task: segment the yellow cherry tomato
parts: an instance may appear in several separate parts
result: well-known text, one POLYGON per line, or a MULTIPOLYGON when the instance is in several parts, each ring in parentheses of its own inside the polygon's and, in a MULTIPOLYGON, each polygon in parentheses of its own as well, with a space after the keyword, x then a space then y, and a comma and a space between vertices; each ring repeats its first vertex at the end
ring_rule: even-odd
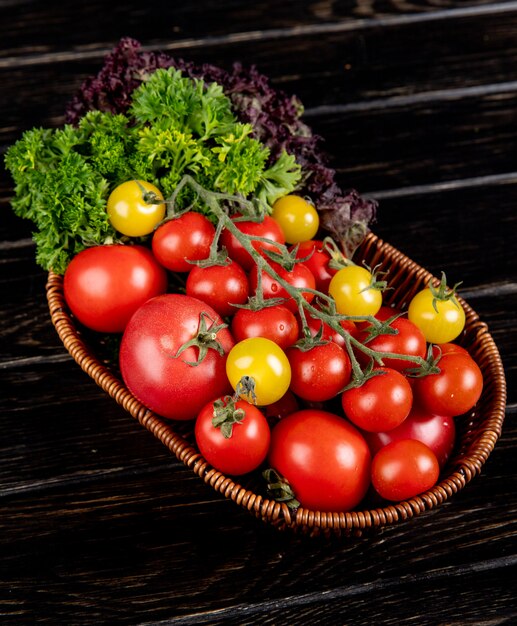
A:
POLYGON ((107 205, 108 218, 113 227, 121 234, 132 237, 138 237, 150 234, 165 217, 165 206, 161 192, 152 184, 142 181, 131 180, 118 185, 112 192, 108 198, 107 205), (145 193, 153 194, 161 203, 146 201, 145 193))
POLYGON ((282 229, 286 242, 292 244, 300 243, 312 239, 317 233, 319 226, 319 216, 315 208, 308 202, 300 196, 292 195, 286 195, 276 201, 273 205, 273 211, 272 216, 282 229))
POLYGON ((335 301, 336 305, 336 309, 339 314, 353 316, 360 316, 375 315, 379 310, 382 304, 382 292, 379 286, 376 285, 374 276, 370 271, 363 267, 354 265, 350 265, 339 270, 332 278, 329 285, 329 293, 335 301))
POLYGON ((425 288, 416 294, 411 301, 408 308, 408 319, 419 327, 428 342, 439 344, 451 342, 459 336, 465 327, 465 312, 452 291, 443 291, 442 297, 436 289, 425 288))
POLYGON ((226 364, 226 370, 228 378, 235 391, 245 376, 253 380, 254 385, 253 394, 248 395, 239 388, 241 397, 259 406, 265 406, 273 403, 280 399, 288 390, 291 379, 291 370, 289 361, 283 350, 275 343, 267 338, 255 337, 238 342, 229 352, 226 364))

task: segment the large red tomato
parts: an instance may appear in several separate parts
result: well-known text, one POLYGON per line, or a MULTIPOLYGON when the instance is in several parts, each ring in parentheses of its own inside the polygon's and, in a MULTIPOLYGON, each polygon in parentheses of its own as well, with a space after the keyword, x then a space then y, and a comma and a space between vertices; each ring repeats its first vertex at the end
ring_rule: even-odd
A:
POLYGON ((106 245, 87 248, 74 257, 67 268, 64 277, 64 296, 71 311, 78 320, 87 327, 99 332, 112 333, 121 333, 135 311, 150 298, 165 293, 167 286, 167 273, 156 261, 150 251, 141 246, 106 245))
POLYGON ((220 328, 215 335, 224 354, 209 346, 202 361, 194 365, 200 355, 200 348, 191 345, 178 355, 178 350, 186 343, 192 340, 200 331, 205 333, 201 339, 208 346, 211 339, 211 332, 222 323, 220 316, 210 307, 196 298, 178 294, 165 294, 149 301, 136 312, 128 324, 123 336, 120 351, 120 365, 123 378, 130 391, 146 406, 163 417, 180 420, 194 419, 203 406, 213 399, 232 391, 225 370, 227 354, 233 346, 233 340, 227 328, 220 328))
POLYGON ((328 412, 314 409, 304 409, 281 419, 273 428, 268 458, 270 465, 290 483, 296 497, 304 508, 322 511, 347 511, 356 506, 364 497, 370 484, 370 468, 371 456, 366 441, 356 428, 342 418, 328 412))

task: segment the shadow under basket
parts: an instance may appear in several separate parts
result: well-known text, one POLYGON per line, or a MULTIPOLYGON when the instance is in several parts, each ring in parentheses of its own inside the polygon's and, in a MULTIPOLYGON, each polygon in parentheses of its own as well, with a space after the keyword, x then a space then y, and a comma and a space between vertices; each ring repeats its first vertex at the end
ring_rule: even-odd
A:
MULTIPOLYGON (((500 436, 505 413, 506 385, 503 367, 498 350, 485 324, 465 301, 458 298, 466 313, 465 330, 458 342, 468 350, 481 369, 484 380, 482 396, 472 412, 457 419, 457 440, 455 449, 437 484, 432 489, 408 500, 375 508, 340 512, 322 512, 300 508, 294 511, 268 497, 259 474, 240 477, 241 484, 211 467, 195 447, 192 423, 178 422, 162 419, 140 403, 93 349, 95 342, 85 339, 84 332, 78 328, 68 310, 64 299, 62 277, 50 272, 47 284, 47 298, 52 321, 63 344, 74 359, 93 380, 156 437, 181 461, 191 469, 217 492, 277 529, 289 529, 311 535, 360 535, 367 531, 402 522, 440 505, 460 490, 479 473, 500 436)), ((438 286, 439 280, 393 247, 370 233, 356 253, 356 259, 364 260, 371 268, 379 265, 379 271, 387 271, 390 289, 385 292, 384 304, 394 305, 406 311, 412 297, 432 280, 438 286)))

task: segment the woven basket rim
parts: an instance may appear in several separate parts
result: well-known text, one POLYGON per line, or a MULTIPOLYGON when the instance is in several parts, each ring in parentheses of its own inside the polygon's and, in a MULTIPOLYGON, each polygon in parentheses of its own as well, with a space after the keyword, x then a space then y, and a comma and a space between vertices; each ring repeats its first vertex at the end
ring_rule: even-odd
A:
MULTIPOLYGON (((280 529, 287 528, 313 534, 360 534, 367 529, 373 529, 402 522, 440 505, 461 489, 480 472, 501 434, 505 415, 506 399, 506 380, 499 352, 486 324, 480 321, 478 315, 462 298, 458 298, 466 313, 466 327, 470 336, 476 359, 482 370, 484 381, 482 399, 485 406, 482 423, 469 447, 454 463, 434 487, 424 493, 404 501, 374 508, 344 512, 323 512, 300 508, 295 513, 284 503, 279 503, 252 491, 210 466, 194 446, 175 430, 176 422, 159 417, 137 400, 124 385, 96 356, 83 339, 68 311, 64 297, 62 276, 49 272, 46 288, 48 304, 52 322, 66 349, 83 370, 107 393, 158 439, 181 461, 218 492, 263 520, 280 529)), ((388 259, 401 272, 409 272, 412 279, 426 284, 431 280, 437 284, 438 279, 388 243, 384 242, 373 233, 369 233, 361 246, 376 260, 388 259)))

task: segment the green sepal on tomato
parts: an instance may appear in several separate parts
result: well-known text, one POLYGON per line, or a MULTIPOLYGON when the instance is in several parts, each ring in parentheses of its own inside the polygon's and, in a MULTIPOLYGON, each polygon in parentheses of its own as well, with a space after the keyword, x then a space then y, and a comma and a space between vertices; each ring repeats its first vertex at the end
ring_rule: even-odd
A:
POLYGON ((233 400, 229 395, 209 402, 202 408, 197 417, 194 432, 197 445, 204 458, 217 470, 232 475, 241 475, 249 473, 259 467, 265 459, 269 449, 270 441, 270 428, 266 418, 257 407, 243 400, 233 400), (230 425, 229 429, 224 429, 224 425, 230 425))
POLYGON ((150 409, 163 417, 178 420, 193 420, 205 404, 215 398, 230 393, 231 389, 225 370, 227 357, 234 344, 233 338, 217 313, 202 301, 182 294, 165 294, 150 300, 141 306, 132 317, 123 334, 119 356, 120 368, 125 384, 137 399, 150 409), (197 362, 203 351, 205 357, 197 362))

